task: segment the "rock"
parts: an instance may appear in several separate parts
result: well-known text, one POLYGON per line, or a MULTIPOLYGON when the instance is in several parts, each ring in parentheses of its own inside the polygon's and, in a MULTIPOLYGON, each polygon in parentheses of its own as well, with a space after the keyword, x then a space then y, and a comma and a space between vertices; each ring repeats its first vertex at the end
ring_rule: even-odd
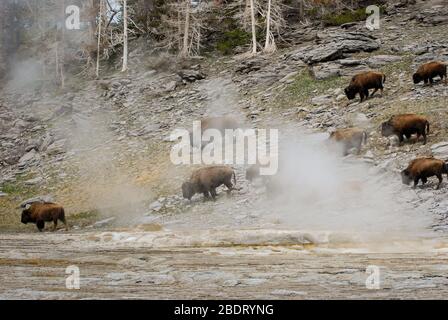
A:
POLYGON ((434 157, 444 159, 448 158, 448 141, 444 141, 433 145, 431 147, 432 155, 433 153, 434 157))
POLYGON ((182 70, 177 73, 181 78, 183 81, 191 83, 192 82, 196 82, 194 81, 205 79, 205 74, 200 71, 196 70, 182 70))
POLYGON ((38 146, 39 151, 46 151, 49 146, 54 142, 54 138, 50 133, 46 133, 46 134, 42 139, 42 141, 39 147, 38 146))
POLYGON ((293 72, 292 72, 288 74, 281 79, 280 78, 279 82, 284 83, 288 82, 288 80, 290 80, 294 78, 298 73, 299 72, 295 71, 293 72))
POLYGON ((340 64, 332 63, 325 63, 325 64, 313 66, 312 71, 314 78, 318 80, 322 80, 334 77, 337 77, 341 75, 341 70, 342 66, 340 64))
POLYGON ((46 195, 44 196, 39 196, 28 199, 24 201, 20 204, 20 207, 25 208, 26 206, 26 205, 38 202, 40 203, 49 202, 54 202, 54 198, 50 195, 46 195))
POLYGON ((392 63, 397 62, 402 60, 402 57, 398 56, 390 55, 376 55, 371 57, 366 60, 367 65, 372 68, 378 68, 383 66, 389 63, 392 63))
POLYGON ((1 191, 0 192, 0 197, 4 197, 9 195, 8 194, 1 191))
POLYGON ((331 95, 320 95, 322 96, 318 96, 311 99, 311 103, 314 105, 318 105, 319 106, 324 105, 328 105, 332 104, 333 100, 331 95))
POLYGON ((40 158, 39 154, 37 153, 35 149, 32 149, 21 157, 18 162, 19 166, 25 166, 29 164, 39 160, 40 158))
POLYGON ((399 138, 395 135, 388 137, 388 145, 392 147, 396 147, 399 146, 400 142, 399 143, 399 138))
POLYGON ((309 64, 314 64, 320 62, 326 62, 344 58, 344 54, 349 53, 354 53, 363 51, 370 52, 379 49, 380 46, 376 38, 365 33, 359 32, 330 32, 332 31, 318 34, 318 40, 321 44, 306 46, 299 49, 285 56, 286 59, 301 60, 309 64))
POLYGON ((111 217, 109 218, 95 222, 93 225, 94 228, 99 228, 104 227, 110 224, 117 219, 115 218, 117 217, 111 217))
POLYGON ((27 185, 34 185, 38 184, 43 181, 43 178, 39 177, 33 179, 31 179, 24 182, 26 186, 27 185))
POLYGON ((162 209, 163 205, 160 201, 157 200, 155 201, 149 205, 149 210, 158 212, 159 211, 162 209))

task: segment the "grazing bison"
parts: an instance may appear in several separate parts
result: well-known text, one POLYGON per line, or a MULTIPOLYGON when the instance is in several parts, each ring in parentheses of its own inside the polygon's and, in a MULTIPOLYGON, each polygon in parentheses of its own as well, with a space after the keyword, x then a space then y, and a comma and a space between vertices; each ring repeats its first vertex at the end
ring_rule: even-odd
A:
POLYGON ((422 80, 426 84, 430 83, 432 86, 433 82, 433 78, 439 76, 442 81, 445 77, 445 85, 447 82, 447 65, 441 62, 435 61, 421 65, 418 69, 417 72, 413 74, 413 80, 414 84, 419 84, 422 80))
POLYGON ((58 204, 45 202, 43 203, 36 203, 38 202, 32 204, 27 208, 22 211, 21 222, 25 224, 30 223, 35 223, 39 231, 42 231, 44 228, 45 222, 53 221, 53 231, 55 231, 57 226, 57 221, 59 220, 64 223, 66 230, 68 230, 68 226, 66 222, 64 208, 58 204))
POLYGON ((367 133, 363 130, 359 128, 347 128, 343 129, 338 129, 330 133, 329 139, 335 141, 343 146, 343 155, 346 156, 351 148, 356 148, 357 152, 359 153, 363 144, 365 144, 367 140, 367 133))
POLYGON ((345 88, 345 93, 348 99, 351 100, 355 99, 357 93, 360 95, 360 101, 363 101, 369 97, 369 89, 374 89, 372 96, 379 90, 381 90, 381 94, 383 93, 384 85, 386 78, 385 74, 380 72, 370 71, 369 71, 354 75, 348 87, 345 88))
POLYGON ((425 158, 418 158, 411 161, 406 169, 401 172, 402 182, 408 185, 413 181, 415 189, 420 179, 422 181, 422 185, 426 183, 428 177, 437 176, 439 182, 437 186, 438 190, 443 180, 442 175, 444 173, 448 175, 448 167, 447 163, 442 160, 437 159, 430 157, 425 158))
POLYGON ((411 135, 415 133, 417 134, 417 141, 422 135, 424 139, 423 145, 427 143, 427 134, 429 134, 429 122, 426 117, 414 114, 402 114, 400 115, 396 115, 392 117, 387 121, 382 123, 381 132, 383 136, 387 137, 393 135, 397 135, 401 144, 404 140, 404 135, 408 139, 410 139, 411 135))
POLYGON ((195 170, 188 181, 183 183, 182 186, 183 197, 190 200, 197 193, 203 193, 205 198, 209 198, 210 193, 214 201, 217 195, 216 188, 224 184, 228 189, 228 193, 235 188, 233 186, 231 181, 233 175, 234 182, 236 185, 236 178, 234 170, 230 167, 226 166, 210 166, 195 170))
MULTIPOLYGON (((201 136, 208 129, 215 129, 219 130, 224 136, 226 128, 227 129, 231 129, 235 130, 242 127, 240 123, 234 118, 226 116, 216 116, 218 117, 213 117, 205 118, 201 120, 201 136)), ((193 135, 191 131, 190 133, 190 140, 191 146, 193 146, 195 141, 193 141, 193 135)), ((202 148, 206 145, 202 144, 202 148)))

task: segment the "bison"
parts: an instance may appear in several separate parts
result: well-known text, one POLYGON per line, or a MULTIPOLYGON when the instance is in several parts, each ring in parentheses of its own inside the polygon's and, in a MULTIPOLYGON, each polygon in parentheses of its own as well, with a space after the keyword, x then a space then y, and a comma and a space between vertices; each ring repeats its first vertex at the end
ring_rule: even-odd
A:
POLYGON ((441 62, 435 61, 421 65, 418 69, 417 72, 413 74, 413 80, 414 84, 418 84, 423 80, 425 85, 429 83, 429 84, 433 85, 433 78, 439 76, 442 81, 445 77, 445 84, 447 84, 447 65, 441 62))
POLYGON ((448 175, 448 167, 447 163, 442 160, 437 159, 430 157, 425 158, 418 158, 411 161, 406 169, 401 172, 402 182, 408 185, 413 181, 415 189, 420 179, 422 181, 422 185, 426 183, 428 177, 437 176, 439 182, 437 186, 438 190, 443 180, 442 175, 444 173, 448 175))
POLYGON ((414 114, 403 114, 399 115, 392 116, 388 121, 382 123, 381 130, 382 135, 386 137, 393 135, 397 135, 401 144, 404 140, 404 136, 408 139, 410 139, 411 135, 415 133, 417 134, 417 141, 422 135, 424 139, 423 144, 426 144, 427 140, 427 134, 429 134, 429 122, 426 117, 414 114))
MULTIPOLYGON (((201 136, 208 129, 215 129, 220 131, 224 135, 226 129, 230 129, 235 130, 242 127, 239 121, 234 118, 227 116, 218 116, 212 117, 205 118, 201 120, 201 136)), ((190 132, 190 142, 191 146, 194 146, 195 141, 194 141, 192 132, 190 132)), ((206 145, 202 144, 202 148, 206 145)))
POLYGON ((60 220, 65 226, 66 230, 68 230, 68 226, 65 217, 65 212, 63 207, 57 204, 48 202, 38 203, 37 202, 32 204, 28 207, 22 211, 21 220, 22 224, 35 223, 39 231, 43 231, 46 222, 53 221, 53 231, 55 231, 57 226, 57 221, 60 220))
POLYGON ((383 93, 384 85, 386 78, 385 74, 380 72, 371 71, 367 71, 353 76, 349 85, 349 86, 344 89, 346 95, 349 100, 355 99, 357 93, 360 95, 360 101, 362 102, 369 97, 369 89, 374 89, 372 96, 379 90, 381 90, 381 94, 383 93))
POLYGON ((343 129, 338 129, 330 133, 329 139, 335 141, 343 146, 343 155, 346 156, 351 148, 356 148, 357 152, 359 153, 363 144, 365 144, 367 140, 367 133, 363 129, 357 128, 347 128, 343 129))
POLYGON ((210 166, 195 170, 192 174, 189 180, 183 183, 182 186, 183 197, 190 200, 197 193, 203 193, 205 199, 209 199, 210 193, 214 201, 217 195, 216 188, 224 184, 228 189, 227 193, 229 194, 234 188, 231 181, 233 176, 234 183, 236 184, 236 178, 234 170, 230 167, 226 166, 210 166))

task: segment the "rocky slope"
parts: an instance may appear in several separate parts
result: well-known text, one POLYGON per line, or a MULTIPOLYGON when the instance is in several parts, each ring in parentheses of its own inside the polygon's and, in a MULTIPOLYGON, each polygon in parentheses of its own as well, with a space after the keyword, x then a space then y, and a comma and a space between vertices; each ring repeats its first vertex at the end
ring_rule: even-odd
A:
MULTIPOLYGON (((74 79, 65 92, 57 93, 6 86, 0 94, 0 223, 3 227, 16 229, 18 220, 17 205, 29 198, 42 195, 52 198, 66 206, 76 227, 92 226, 93 221, 114 217, 93 225, 99 227, 114 221, 118 224, 140 223, 144 213, 152 219, 179 213, 193 214, 215 210, 214 204, 186 203, 180 198, 179 187, 191 168, 172 165, 169 160, 170 143, 169 132, 178 127, 191 128, 191 123, 204 115, 225 114, 239 115, 254 127, 307 128, 316 132, 325 132, 333 128, 354 125, 362 126, 369 131, 369 142, 358 159, 390 173, 392 177, 416 155, 434 155, 444 159, 448 158, 448 142, 446 101, 448 87, 438 83, 432 87, 414 86, 411 80, 412 71, 423 62, 436 59, 448 61, 448 49, 444 41, 447 25, 443 3, 419 3, 413 6, 389 6, 387 15, 382 17, 380 30, 367 31, 362 23, 324 29, 304 27, 296 31, 298 44, 271 55, 244 56, 207 59, 201 58, 162 68, 137 47, 131 54, 131 65, 136 66, 127 74, 112 74, 102 80, 80 83, 74 79), (391 115, 403 112, 415 112, 428 115, 431 122, 429 142, 425 147, 418 142, 398 146, 395 140, 380 137, 378 126, 391 115), (378 95, 364 103, 348 103, 342 90, 353 73, 368 69, 382 69, 387 75, 386 89, 383 97, 378 95), (120 221, 124 209, 128 214, 120 221)), ((416 189, 414 204, 428 206, 435 230, 444 230, 448 213, 447 185, 436 191, 429 187, 416 189)), ((249 212, 250 203, 261 197, 258 190, 245 182, 243 166, 238 168, 238 178, 242 187, 231 206, 223 198, 215 205, 226 211, 249 212)), ((251 220, 251 213, 242 214, 241 219, 251 220)))

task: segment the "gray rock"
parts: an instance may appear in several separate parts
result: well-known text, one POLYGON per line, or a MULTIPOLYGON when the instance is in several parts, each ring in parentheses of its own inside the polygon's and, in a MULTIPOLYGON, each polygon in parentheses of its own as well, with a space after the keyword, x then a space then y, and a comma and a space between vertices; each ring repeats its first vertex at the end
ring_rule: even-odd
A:
POLYGON ((34 185, 38 184, 43 181, 43 178, 41 177, 36 177, 36 178, 28 180, 24 182, 26 186, 27 185, 34 185))
POLYGON ((99 228, 106 226, 110 224, 117 219, 115 218, 117 217, 111 217, 109 218, 95 222, 92 227, 99 228))
POLYGON ((431 147, 432 154, 435 156, 433 157, 445 159, 448 158, 448 141, 444 141, 433 145, 431 147))
POLYGON ((287 60, 289 58, 295 60, 301 60, 309 64, 314 64, 320 62, 334 61, 335 60, 344 58, 344 54, 349 53, 362 52, 360 51, 370 52, 379 49, 380 46, 376 38, 365 33, 359 32, 328 32, 317 35, 321 44, 306 46, 301 48, 286 56, 287 60))
POLYGON ((0 192, 0 197, 4 197, 8 195, 8 194, 1 191, 0 192))
POLYGON ((49 195, 45 195, 43 196, 39 196, 28 199, 24 201, 19 206, 23 208, 27 206, 26 205, 39 202, 39 203, 50 202, 54 202, 54 200, 53 196, 49 195))
POLYGON ((370 68, 378 68, 383 66, 387 64, 397 62, 402 60, 402 57, 398 56, 390 55, 376 55, 367 59, 366 62, 370 68))
POLYGON ((322 105, 328 105, 332 104, 333 100, 331 95, 320 95, 322 96, 317 96, 312 98, 311 101, 312 104, 315 105, 321 106, 322 105))

